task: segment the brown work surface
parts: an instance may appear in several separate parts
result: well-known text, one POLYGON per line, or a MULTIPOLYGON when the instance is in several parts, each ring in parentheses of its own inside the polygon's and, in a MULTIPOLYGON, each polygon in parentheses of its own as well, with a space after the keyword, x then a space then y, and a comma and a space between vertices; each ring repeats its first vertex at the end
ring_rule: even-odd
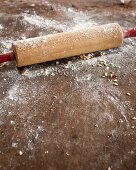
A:
MULTIPOLYGON (((78 57, 26 67, 18 70, 15 66, 14 62, 0 65, 0 164, 0 170, 86 170, 136 170, 136 63, 136 38, 125 40, 123 45, 119 48, 87 55, 87 59, 83 60, 78 57)), ((134 0, 127 6, 120 4, 119 1, 103 1, 79 0, 53 0, 49 2, 41 0, 35 1, 24 0, 8 1, 0 0, 0 52, 5 52, 10 50, 12 40, 22 39, 75 29, 114 22, 118 22, 123 28, 135 27, 136 23, 136 4, 134 0)))

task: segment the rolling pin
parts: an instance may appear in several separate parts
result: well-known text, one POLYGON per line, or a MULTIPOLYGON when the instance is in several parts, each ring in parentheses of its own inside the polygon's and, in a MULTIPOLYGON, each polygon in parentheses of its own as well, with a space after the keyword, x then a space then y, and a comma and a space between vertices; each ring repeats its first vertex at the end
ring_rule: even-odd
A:
POLYGON ((16 66, 19 67, 26 66, 39 63, 55 60, 68 57, 75 56, 87 53, 95 52, 100 50, 104 50, 121 46, 122 42, 123 44, 123 39, 126 38, 136 36, 136 30, 135 28, 125 32, 118 23, 113 23, 104 25, 98 26, 96 26, 91 28, 87 28, 74 31, 60 33, 49 35, 22 40, 16 41, 12 43, 12 48, 13 52, 8 52, 10 53, 0 55, 0 61, 1 63, 7 61, 15 60, 16 66))

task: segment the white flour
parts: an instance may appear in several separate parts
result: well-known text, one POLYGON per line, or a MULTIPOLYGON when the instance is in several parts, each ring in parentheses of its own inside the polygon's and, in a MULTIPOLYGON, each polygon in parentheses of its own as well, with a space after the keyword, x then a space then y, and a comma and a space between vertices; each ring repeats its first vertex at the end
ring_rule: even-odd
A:
POLYGON ((43 69, 45 68, 39 68, 34 71, 31 70, 27 68, 25 70, 23 73, 23 76, 25 76, 29 78, 32 78, 40 76, 54 76, 57 72, 58 68, 57 70, 57 67, 51 66, 50 67, 43 69))
POLYGON ((0 30, 4 29, 3 28, 2 24, 0 24, 0 30))
POLYGON ((33 25, 40 28, 44 28, 49 29, 47 28, 52 28, 56 29, 57 28, 59 30, 64 31, 66 26, 55 20, 51 20, 47 18, 43 18, 42 16, 27 14, 26 15, 25 13, 21 15, 24 17, 24 22, 25 22, 30 25, 30 28, 32 24, 33 25))
MULTIPOLYGON (((62 15, 66 16, 68 19, 68 21, 63 21, 65 22, 53 20, 40 16, 39 16, 35 14, 34 15, 30 14, 23 13, 22 15, 24 18, 24 22, 25 22, 31 25, 33 25, 37 27, 44 28, 48 28, 46 29, 52 28, 56 30, 62 31, 77 30, 83 28, 91 27, 96 24, 95 22, 91 20, 90 16, 88 14, 84 13, 81 11, 75 11, 75 10, 71 8, 67 8, 60 6, 59 7, 59 8, 62 13, 62 15)), ((58 10, 57 8, 56 10, 58 10)))

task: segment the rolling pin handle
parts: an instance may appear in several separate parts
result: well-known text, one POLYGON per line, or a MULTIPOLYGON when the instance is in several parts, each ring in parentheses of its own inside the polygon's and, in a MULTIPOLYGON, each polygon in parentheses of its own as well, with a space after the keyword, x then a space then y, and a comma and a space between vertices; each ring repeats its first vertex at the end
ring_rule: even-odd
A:
POLYGON ((7 62, 8 61, 12 61, 14 57, 14 56, 13 52, 7 52, 9 53, 1 54, 0 55, 0 63, 7 62))
POLYGON ((136 37, 136 28, 131 28, 133 29, 130 29, 126 31, 124 31, 124 38, 136 37))

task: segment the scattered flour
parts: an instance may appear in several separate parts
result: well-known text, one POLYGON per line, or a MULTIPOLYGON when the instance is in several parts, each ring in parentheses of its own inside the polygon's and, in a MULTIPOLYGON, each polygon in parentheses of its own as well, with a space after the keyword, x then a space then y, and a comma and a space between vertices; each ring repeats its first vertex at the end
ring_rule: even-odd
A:
MULTIPOLYGON (((120 113, 124 119, 127 124, 128 128, 129 126, 129 122, 127 118, 128 114, 128 112, 126 110, 127 106, 128 107, 125 103, 125 102, 120 101, 119 96, 117 98, 117 94, 116 96, 115 91, 113 91, 112 94, 112 96, 107 94, 107 96, 106 96, 108 100, 110 100, 114 106, 120 113)), ((119 92, 118 93, 119 95, 119 92)))
POLYGON ((66 29, 66 25, 62 24, 59 22, 55 20, 51 20, 47 18, 43 18, 42 16, 34 15, 23 13, 22 16, 24 17, 24 21, 30 24, 30 26, 33 25, 37 27, 44 28, 53 28, 63 31, 66 29))
MULTIPOLYGON (((36 127, 32 126, 30 114, 34 117, 34 115, 29 108, 28 103, 32 97, 37 101, 43 100, 48 101, 48 85, 44 84, 45 91, 44 92, 44 96, 38 96, 39 94, 43 94, 43 87, 41 87, 37 80, 42 76, 45 78, 49 76, 56 76, 61 73, 65 74, 69 72, 74 78, 74 80, 78 87, 79 83, 83 88, 85 84, 85 88, 81 90, 82 97, 82 101, 88 103, 95 102, 95 111, 99 111, 97 109, 103 106, 105 109, 102 116, 100 116, 100 121, 103 122, 102 118, 107 120, 111 123, 114 119, 114 115, 109 112, 108 103, 112 102, 111 103, 120 114, 126 122, 128 122, 127 118, 128 114, 126 110, 128 106, 126 102, 119 100, 121 94, 116 87, 111 87, 111 84, 105 85, 102 78, 98 77, 93 83, 93 73, 84 73, 83 68, 89 67, 97 64, 97 58, 93 58, 88 60, 79 60, 75 62, 71 62, 70 64, 62 64, 62 66, 56 65, 57 66, 40 67, 40 68, 36 66, 25 68, 24 72, 20 76, 15 69, 1 73, 2 78, 5 77, 13 80, 12 86, 10 88, 5 94, 4 98, 0 102, 0 116, 7 112, 7 108, 4 107, 6 103, 9 107, 18 107, 18 117, 22 120, 28 116, 29 116, 27 120, 24 124, 24 135, 27 141, 26 146, 28 150, 33 150, 35 146, 34 145, 34 141, 40 140, 40 133, 45 130, 41 124, 36 127), (31 84, 30 80, 33 79, 38 82, 31 84), (104 103, 103 102, 103 97, 105 97, 105 101, 107 98, 107 103, 104 103), (29 85, 32 85, 32 89, 30 89, 29 85), (28 110, 24 110, 26 105, 28 110), (27 85, 27 81, 29 82, 27 85), (101 92, 103 95, 102 97, 101 92)), ((35 14, 31 14, 21 13, 20 16, 22 16, 22 23, 27 25, 31 28, 34 26, 41 29, 44 28, 52 28, 55 30, 64 31, 75 30, 86 27, 91 27, 98 24, 85 12, 79 11, 72 8, 66 8, 62 6, 59 6, 61 13, 66 16, 67 20, 63 22, 58 20, 52 20, 45 17, 39 16, 35 14)), ((1 48, 3 52, 9 49, 14 38, 9 39, 3 38, 1 42, 1 48)), ((122 61, 124 54, 122 54, 123 57, 117 57, 113 54, 114 65, 119 66, 122 61)), ((11 147, 15 148, 18 147, 19 143, 13 142, 11 147)), ((126 48, 123 48, 127 55, 127 48, 130 48, 129 44, 126 48)), ((18 155, 22 155, 25 151, 20 150, 18 155)), ((11 119, 10 124, 14 125, 15 121, 11 119)), ((100 59, 108 60, 106 56, 104 56, 100 59)), ((22 33, 22 40, 27 37, 22 33)), ((1 118, 0 124, 2 125, 4 121, 3 122, 1 118)), ((58 10, 58 6, 53 9, 58 10)), ((2 25, 0 25, 0 29, 3 29, 2 25)), ((63 104, 62 99, 59 103, 63 104)), ((35 105, 34 101, 31 105, 35 105)), ((128 71, 129 67, 125 70, 128 71)), ((115 52, 112 50, 109 52, 115 52)), ((45 153, 49 153, 46 150, 45 153)), ((8 114, 9 116, 12 114, 8 114)), ((96 71, 95 76, 96 78, 96 71)))
MULTIPOLYGON (((24 22, 26 22, 30 24, 30 26, 33 25, 37 27, 44 28, 52 28, 56 30, 56 29, 60 31, 78 30, 79 29, 89 27, 91 27, 97 24, 92 20, 88 14, 84 13, 81 11, 77 11, 71 8, 67 8, 60 6, 58 7, 65 17, 66 16, 68 19, 68 21, 59 21, 53 20, 40 16, 39 16, 35 14, 34 15, 30 14, 23 13, 22 15, 24 18, 24 22)), ((58 10, 57 8, 56 10, 58 10)))
POLYGON ((68 23, 69 27, 69 28, 66 29, 71 30, 78 30, 78 29, 91 27, 95 25, 97 25, 97 23, 92 20, 91 16, 88 16, 90 15, 86 13, 81 11, 77 11, 72 8, 60 7, 60 9, 64 14, 65 15, 71 19, 69 25, 68 23))
POLYGON ((4 27, 3 28, 2 24, 0 24, 0 29, 1 31, 4 27))
POLYGON ((13 101, 18 101, 18 97, 19 99, 18 94, 18 93, 20 89, 19 90, 19 85, 16 85, 12 87, 11 88, 8 92, 9 96, 8 94, 8 98, 12 100, 13 101))
POLYGON ((131 0, 121 0, 122 3, 125 4, 129 3, 131 0))
POLYGON ((14 143, 16 142, 12 143, 12 147, 15 148, 17 148, 18 144, 19 143, 14 143))
POLYGON ((34 71, 29 69, 30 68, 26 68, 22 75, 28 77, 28 78, 32 78, 42 76, 53 76, 58 72, 58 68, 54 66, 51 66, 47 68, 39 68, 34 71))
POLYGON ((19 154, 20 156, 24 154, 23 153, 20 149, 19 154))
POLYGON ((2 39, 0 42, 1 48, 1 50, 3 53, 9 51, 10 48, 11 50, 11 44, 14 40, 11 38, 7 40, 6 39, 2 39))

